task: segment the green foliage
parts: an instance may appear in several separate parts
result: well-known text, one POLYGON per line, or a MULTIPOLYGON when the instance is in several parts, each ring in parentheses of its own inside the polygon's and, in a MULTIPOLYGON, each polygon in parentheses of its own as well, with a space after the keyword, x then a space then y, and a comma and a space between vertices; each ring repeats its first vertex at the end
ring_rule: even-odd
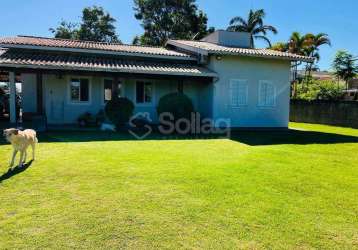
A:
POLYGON ((298 84, 297 88, 296 99, 312 101, 313 100, 338 100, 342 98, 343 94, 343 87, 335 82, 331 81, 324 81, 310 80, 308 81, 304 81, 300 84, 298 84))
POLYGON ((320 58, 319 52, 319 48, 324 45, 328 45, 331 46, 331 42, 327 34, 323 33, 319 33, 315 35, 316 34, 309 33, 302 35, 298 32, 293 32, 288 42, 280 42, 273 45, 271 49, 283 52, 288 52, 300 55, 312 57, 316 59, 316 63, 320 58))
POLYGON ((55 38, 70 39, 78 39, 78 24, 69 22, 63 20, 57 28, 50 28, 50 31, 54 34, 55 38))
POLYGON ((288 44, 283 42, 278 42, 274 44, 270 47, 270 49, 282 52, 287 52, 288 50, 288 44))
POLYGON ((101 42, 121 42, 116 34, 116 29, 114 25, 116 21, 112 16, 101 7, 94 6, 84 8, 82 12, 82 19, 80 24, 63 21, 60 24, 57 28, 51 28, 50 30, 56 38, 73 39, 101 42))
POLYGON ((118 127, 127 123, 133 114, 134 106, 133 102, 127 98, 123 97, 119 98, 115 98, 110 101, 107 102, 105 108, 105 112, 106 116, 112 123, 118 127))
POLYGON ((266 37, 267 32, 269 31, 275 34, 277 34, 277 29, 274 27, 270 25, 264 25, 263 20, 264 19, 266 15, 264 9, 254 10, 251 9, 248 15, 247 19, 237 16, 231 19, 230 22, 229 26, 226 30, 237 32, 247 32, 251 34, 251 44, 253 48, 254 46, 254 39, 258 39, 266 41, 269 46, 271 48, 271 44, 270 40, 266 37))
POLYGON ((96 121, 97 125, 99 125, 103 123, 106 119, 105 113, 103 109, 101 109, 96 115, 96 121))
POLYGON ((78 117, 77 121, 78 119, 78 125, 81 127, 85 127, 90 126, 95 124, 95 118, 91 113, 87 112, 86 112, 82 114, 78 117))
POLYGON ((150 45, 159 46, 163 46, 168 39, 200 39, 209 33, 213 31, 213 28, 209 29, 207 27, 207 23, 208 19, 205 13, 199 10, 194 0, 183 0, 179 1, 175 0, 134 0, 135 18, 140 21, 142 26, 144 29, 144 34, 136 37, 133 41, 134 44, 150 45))
POLYGON ((358 72, 358 67, 355 62, 353 55, 344 50, 338 50, 336 54, 332 66, 335 72, 335 74, 338 78, 342 79, 347 82, 355 76, 358 72))
POLYGON ((159 115, 166 112, 171 114, 174 116, 174 120, 179 120, 177 119, 183 118, 190 119, 191 115, 194 111, 194 107, 190 98, 184 94, 180 93, 170 93, 160 98, 159 103, 157 109, 158 115, 159 115))

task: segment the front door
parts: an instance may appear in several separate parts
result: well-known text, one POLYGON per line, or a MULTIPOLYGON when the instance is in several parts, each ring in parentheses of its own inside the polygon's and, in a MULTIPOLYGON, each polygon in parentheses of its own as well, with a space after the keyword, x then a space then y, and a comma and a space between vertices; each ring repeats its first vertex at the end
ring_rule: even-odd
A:
POLYGON ((53 83, 47 85, 47 91, 46 95, 48 99, 46 103, 47 103, 47 107, 46 110, 48 122, 49 123, 57 124, 64 123, 64 110, 65 92, 66 86, 64 86, 60 83, 52 82, 53 83))

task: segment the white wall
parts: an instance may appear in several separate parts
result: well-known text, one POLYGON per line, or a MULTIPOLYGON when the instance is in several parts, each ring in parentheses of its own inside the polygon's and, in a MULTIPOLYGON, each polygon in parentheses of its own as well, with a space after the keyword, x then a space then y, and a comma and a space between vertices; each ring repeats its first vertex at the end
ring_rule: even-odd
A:
POLYGON ((22 100, 23 112, 30 112, 32 113, 37 111, 37 96, 36 79, 36 75, 34 74, 21 74, 22 85, 22 100))
POLYGON ((231 118, 231 127, 288 127, 289 117, 289 101, 290 85, 289 81, 290 65, 289 61, 280 60, 262 59, 247 57, 223 56, 221 60, 217 60, 216 57, 212 56, 208 67, 219 74, 219 80, 215 83, 214 88, 213 115, 214 119, 223 118, 231 118), (230 96, 229 89, 230 79, 244 79, 248 80, 248 105, 241 107, 231 107, 230 102, 230 96), (259 80, 269 80, 273 82, 276 88, 276 103, 275 107, 269 108, 263 108, 258 106, 259 80))

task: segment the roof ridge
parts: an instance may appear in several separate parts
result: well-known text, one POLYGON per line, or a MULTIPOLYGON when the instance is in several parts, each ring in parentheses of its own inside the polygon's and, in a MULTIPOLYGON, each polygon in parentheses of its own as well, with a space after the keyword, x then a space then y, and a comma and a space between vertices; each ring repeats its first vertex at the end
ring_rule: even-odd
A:
POLYGON ((229 48, 240 49, 257 50, 267 50, 277 52, 283 53, 287 53, 296 55, 300 56, 300 55, 290 52, 286 52, 274 50, 270 48, 252 48, 242 47, 234 46, 230 46, 219 44, 218 44, 211 42, 204 41, 198 40, 194 40, 176 39, 171 39, 169 40, 176 41, 187 41, 191 42, 206 43, 222 47, 229 48))
POLYGON ((167 49, 164 47, 155 46, 149 45, 138 45, 128 44, 116 42, 104 42, 85 40, 74 39, 58 38, 44 37, 40 36, 22 35, 17 35, 17 37, 30 38, 41 39, 52 40, 69 41, 80 42, 97 44, 114 45, 124 46, 139 47, 156 48, 163 49, 167 49))

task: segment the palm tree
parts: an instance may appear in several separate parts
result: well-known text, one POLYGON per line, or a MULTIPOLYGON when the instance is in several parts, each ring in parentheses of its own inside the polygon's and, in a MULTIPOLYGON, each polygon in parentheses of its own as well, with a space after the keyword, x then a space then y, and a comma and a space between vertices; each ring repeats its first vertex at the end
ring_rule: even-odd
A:
MULTIPOLYGON (((302 35, 298 32, 293 32, 290 38, 288 43, 277 43, 272 46, 272 49, 279 51, 288 52, 300 55, 314 57, 316 62, 306 64, 306 71, 310 76, 313 65, 320 60, 319 50, 320 46, 325 45, 331 45, 330 39, 329 39, 328 35, 324 33, 320 33, 316 35, 310 33, 302 35)), ((292 66, 294 67, 294 73, 297 72, 298 63, 292 66)))
POLYGON ((315 58, 315 62, 307 64, 306 69, 306 70, 310 76, 312 68, 312 67, 314 63, 319 61, 320 60, 319 47, 323 45, 327 45, 331 46, 331 42, 327 34, 323 33, 320 33, 316 35, 312 34, 307 34, 305 35, 306 43, 307 48, 306 49, 307 55, 315 58))
POLYGON ((265 17, 265 11, 262 9, 257 10, 253 10, 251 9, 248 16, 247 20, 239 16, 232 18, 227 29, 228 31, 241 32, 246 32, 250 33, 251 45, 251 47, 254 47, 254 40, 256 39, 260 39, 266 41, 271 48, 271 44, 270 40, 266 37, 268 31, 273 32, 271 33, 277 34, 277 29, 274 27, 270 25, 265 25, 263 24, 263 20, 265 17))
POLYGON ((308 44, 307 35, 302 35, 298 32, 293 32, 289 40, 288 45, 288 52, 293 53, 299 55, 307 56, 308 54, 308 44))

